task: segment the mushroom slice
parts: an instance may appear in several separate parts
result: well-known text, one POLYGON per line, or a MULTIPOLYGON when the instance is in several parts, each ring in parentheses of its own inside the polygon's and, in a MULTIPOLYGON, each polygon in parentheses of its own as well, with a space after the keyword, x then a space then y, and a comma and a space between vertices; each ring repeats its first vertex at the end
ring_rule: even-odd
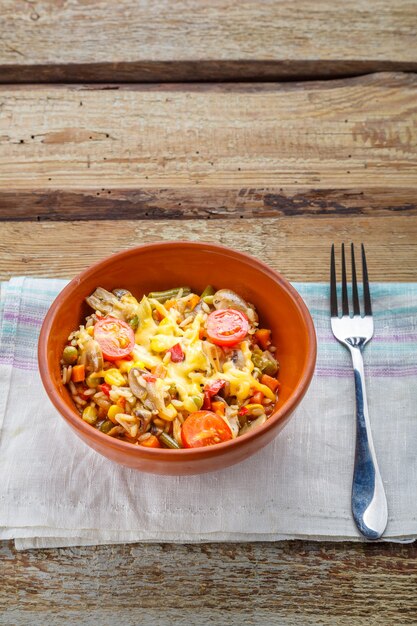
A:
POLYGON ((266 415, 262 413, 256 420, 249 422, 248 422, 243 426, 239 432, 239 435, 242 435, 251 430, 259 426, 263 425, 266 421, 266 415))
POLYGON ((245 367, 246 363, 245 358, 243 352, 239 349, 234 349, 232 355, 232 361, 236 368, 241 369, 241 370, 245 367))
POLYGON ((81 353, 80 362, 85 365, 87 370, 91 372, 97 372, 102 371, 104 362, 101 348, 98 342, 94 339, 90 339, 85 345, 81 353))
POLYGON ((124 296, 128 295, 131 296, 131 294, 128 290, 121 288, 115 288, 117 289, 113 289, 112 292, 116 297, 119 300, 124 296))
POLYGON ((121 310, 121 305, 119 299, 112 293, 103 288, 98 287, 90 296, 86 298, 86 302, 95 310, 97 310, 104 315, 111 315, 118 318, 123 319, 123 314, 121 310))
POLYGON ((230 289, 220 289, 213 295, 213 306, 217 309, 227 309, 229 308, 238 310, 246 314, 250 321, 253 322, 257 321, 257 315, 252 304, 248 303, 240 296, 230 289))
POLYGON ((148 396, 146 385, 142 384, 142 372, 139 368, 131 368, 128 374, 128 380, 129 386, 132 392, 140 401, 144 402, 148 396))

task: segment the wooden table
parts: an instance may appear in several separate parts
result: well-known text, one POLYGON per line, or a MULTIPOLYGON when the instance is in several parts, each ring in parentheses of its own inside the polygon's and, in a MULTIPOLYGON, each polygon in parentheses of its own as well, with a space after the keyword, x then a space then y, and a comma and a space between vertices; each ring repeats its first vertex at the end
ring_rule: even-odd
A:
MULTIPOLYGON (((416 165, 417 113, 417 2, 360 1, 342 6, 333 2, 202 2, 195 0, 80 4, 55 2, 2 2, 0 62, 0 280, 19 274, 70 277, 104 255, 146 242, 179 238, 215 241, 252 253, 294 280, 327 280, 330 242, 365 241, 372 280, 417 281, 417 180, 416 165)), ((417 549, 415 545, 294 542, 184 545, 145 544, 16 552, 11 541, 0 546, 0 624, 9 624, 247 624, 417 624, 417 549)))

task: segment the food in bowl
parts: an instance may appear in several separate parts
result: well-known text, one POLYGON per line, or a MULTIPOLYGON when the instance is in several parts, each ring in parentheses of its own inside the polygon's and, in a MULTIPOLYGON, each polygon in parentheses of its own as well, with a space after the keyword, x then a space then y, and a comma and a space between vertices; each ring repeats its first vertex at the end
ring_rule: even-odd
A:
POLYGON ((111 292, 99 286, 86 300, 92 311, 79 328, 70 333, 61 358, 62 381, 69 389, 81 419, 110 437, 148 448, 164 448, 173 449, 206 447, 234 439, 265 423, 277 404, 280 385, 277 376, 279 369, 270 330, 261 326, 256 308, 232 290, 223 288, 218 290, 209 285, 201 294, 194 293, 188 286, 150 293, 139 301, 128 290, 117 288, 111 292))

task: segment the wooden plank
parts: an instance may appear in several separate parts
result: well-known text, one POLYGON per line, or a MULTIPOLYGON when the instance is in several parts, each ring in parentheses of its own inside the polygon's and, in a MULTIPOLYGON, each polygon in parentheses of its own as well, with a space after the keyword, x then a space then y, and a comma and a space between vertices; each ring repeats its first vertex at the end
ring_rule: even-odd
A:
POLYGON ((329 249, 332 242, 363 242, 366 246, 371 280, 417 281, 417 217, 343 217, 337 218, 312 216, 243 220, 138 221, 40 222, 5 222, 1 224, 0 253, 0 279, 7 279, 14 275, 30 275, 52 277, 72 277, 90 264, 118 251, 149 242, 164 240, 194 240, 213 241, 256 256, 284 274, 288 279, 303 281, 328 280, 329 266, 329 249))
POLYGON ((330 0, 298 1, 296 7, 291 0, 235 2, 192 0, 153 0, 122 0, 116 3, 93 0, 86 5, 82 3, 43 0, 19 2, 4 0, 2 4, 0 62, 0 80, 4 82, 73 81, 158 81, 260 79, 330 77, 380 71, 404 70, 415 71, 417 67, 417 6, 415 0, 376 0, 371 4, 365 0, 343 3, 330 0))
POLYGON ((94 624, 99 623, 125 625, 139 623, 144 626, 156 624, 185 624, 205 626, 217 624, 279 626, 327 625, 332 626, 414 624, 417 608, 415 589, 417 582, 417 545, 367 544, 335 544, 299 541, 255 544, 151 545, 142 544, 16 552, 9 541, 0 546, 0 565, 2 576, 0 602, 6 610, 1 623, 19 625, 94 624))
POLYGON ((116 86, 110 89, 91 86, 48 86, 28 87, 4 86, 0 88, 0 219, 49 219, 207 217, 271 216, 301 214, 416 214, 417 74, 375 74, 360 78, 312 83, 279 84, 116 86))

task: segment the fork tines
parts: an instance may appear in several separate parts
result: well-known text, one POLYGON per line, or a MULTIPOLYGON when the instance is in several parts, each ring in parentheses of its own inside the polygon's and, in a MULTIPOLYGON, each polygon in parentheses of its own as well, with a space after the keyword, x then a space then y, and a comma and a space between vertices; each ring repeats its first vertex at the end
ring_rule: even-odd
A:
MULTIPOLYGON (((337 285, 336 276, 335 251, 334 243, 332 245, 331 254, 330 291, 330 305, 332 317, 338 317, 337 285)), ((372 316, 372 311, 367 266, 364 245, 361 244, 363 286, 364 316, 372 316)), ((353 316, 361 315, 360 309, 355 259, 354 246, 351 242, 352 285, 352 294, 353 316)), ((349 316, 349 304, 347 282, 345 254, 345 247, 343 242, 341 246, 342 260, 342 316, 349 316)))

